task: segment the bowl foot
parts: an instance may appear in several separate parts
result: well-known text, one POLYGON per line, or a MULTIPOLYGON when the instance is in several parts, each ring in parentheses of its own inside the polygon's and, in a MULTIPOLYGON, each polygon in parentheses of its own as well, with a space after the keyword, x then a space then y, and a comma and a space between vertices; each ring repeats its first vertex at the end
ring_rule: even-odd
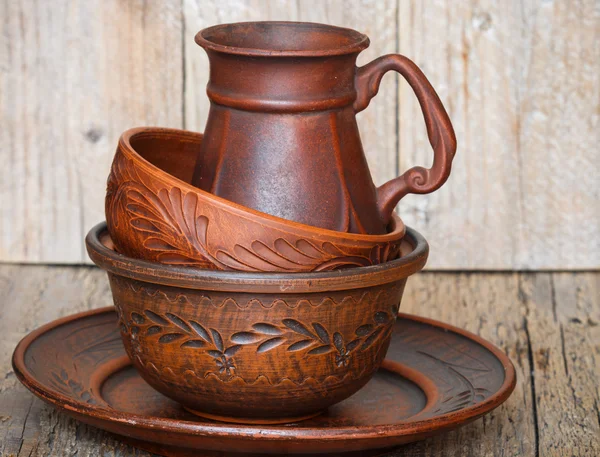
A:
POLYGON ((222 422, 244 424, 261 425, 293 423, 309 419, 317 416, 323 413, 323 411, 321 411, 307 415, 294 417, 276 418, 270 418, 266 419, 254 418, 232 417, 223 416, 206 413, 194 410, 187 407, 183 406, 184 409, 193 414, 203 418, 222 422))

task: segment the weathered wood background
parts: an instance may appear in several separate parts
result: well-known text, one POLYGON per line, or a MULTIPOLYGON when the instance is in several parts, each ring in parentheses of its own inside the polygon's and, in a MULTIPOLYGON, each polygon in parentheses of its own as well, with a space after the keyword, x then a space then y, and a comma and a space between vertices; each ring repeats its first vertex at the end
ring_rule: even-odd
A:
MULTIPOLYGON (((208 65, 204 52, 193 41, 194 34, 204 26, 231 21, 278 19, 326 22, 355 28, 369 35, 373 45, 360 56, 360 65, 384 53, 399 52, 413 59, 425 71, 444 102, 455 125, 459 146, 453 173, 445 188, 430 196, 408 196, 398 210, 407 223, 424 233, 431 245, 430 269, 583 269, 600 267, 600 0, 460 0, 329 0, 56 0, 51 2, 0 0, 0 152, 3 166, 0 171, 0 261, 23 262, 80 263, 87 261, 82 239, 89 228, 102 219, 105 181, 119 133, 132 126, 155 125, 203 130, 208 106, 205 90, 208 65)), ((363 141, 376 182, 381 183, 414 164, 431 164, 431 155, 418 105, 406 83, 388 74, 376 99, 359 117, 363 141)))
MULTIPOLYGON (((512 359, 517 372, 517 387, 507 402, 488 415, 462 428, 421 442, 403 446, 384 455, 391 457, 597 457, 600 453, 600 392, 598 382, 600 374, 600 273, 589 272, 451 273, 430 272, 415 275, 408 282, 401 307, 402 311, 439 319, 474 332, 494 343, 512 359)), ((62 316, 111 304, 110 290, 105 273, 96 268, 85 267, 0 265, 0 405, 0 457, 154 457, 149 454, 122 444, 115 437, 69 418, 36 398, 19 383, 10 365, 10 356, 18 341, 34 328, 62 316)))

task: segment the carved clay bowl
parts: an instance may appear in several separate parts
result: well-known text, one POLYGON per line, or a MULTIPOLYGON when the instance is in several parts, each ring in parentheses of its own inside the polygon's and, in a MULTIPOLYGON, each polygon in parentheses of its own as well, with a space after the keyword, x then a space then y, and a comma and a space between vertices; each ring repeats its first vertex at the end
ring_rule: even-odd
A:
POLYGON ((161 393, 179 402, 191 412, 212 419, 245 423, 275 423, 292 422, 313 416, 348 397, 365 385, 379 367, 387 351, 393 326, 407 278, 425 265, 429 247, 423 237, 410 228, 400 247, 401 257, 385 264, 327 272, 274 274, 218 271, 167 265, 130 258, 115 251, 105 224, 100 224, 89 232, 85 242, 91 259, 108 273, 125 349, 142 378, 161 393))
POLYGON ((159 128, 139 128, 126 131, 120 138, 108 181, 106 201, 106 215, 109 232, 118 250, 130 257, 173 265, 182 265, 205 269, 235 270, 253 272, 298 272, 321 271, 378 264, 398 257, 400 241, 404 235, 405 227, 396 215, 386 235, 365 235, 340 232, 313 227, 276 217, 250 209, 203 191, 190 184, 197 154, 203 138, 202 134, 179 130, 159 128))

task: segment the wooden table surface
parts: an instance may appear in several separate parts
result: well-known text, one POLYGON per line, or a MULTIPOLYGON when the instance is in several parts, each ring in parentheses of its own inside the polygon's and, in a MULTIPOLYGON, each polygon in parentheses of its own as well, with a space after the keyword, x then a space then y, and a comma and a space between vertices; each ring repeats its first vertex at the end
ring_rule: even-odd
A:
MULTIPOLYGON (((600 456, 600 273, 429 273, 420 273, 409 280, 401 310, 441 320, 469 330, 496 344, 508 354, 516 366, 518 381, 514 393, 506 403, 489 415, 469 425, 447 434, 398 448, 387 455, 396 456, 600 456)), ((105 274, 94 267, 75 267, 0 265, 0 448, 0 457, 75 456, 79 457, 146 456, 151 454, 126 446, 108 434, 75 421, 47 406, 26 390, 17 380, 10 364, 13 349, 21 338, 36 327, 61 316, 112 304, 105 274)))

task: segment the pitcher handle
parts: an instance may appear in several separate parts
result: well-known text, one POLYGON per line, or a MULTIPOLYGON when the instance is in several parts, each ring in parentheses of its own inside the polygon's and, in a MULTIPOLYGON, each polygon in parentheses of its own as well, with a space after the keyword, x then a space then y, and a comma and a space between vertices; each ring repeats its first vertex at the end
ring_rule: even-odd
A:
POLYGON ((382 77, 388 71, 393 70, 401 74, 407 81, 415 93, 421 107, 426 125, 429 140, 434 152, 433 166, 429 169, 418 166, 411 168, 400 176, 385 183, 377 189, 377 202, 380 215, 385 222, 389 221, 396 204, 408 193, 423 194, 433 192, 442 186, 449 176, 457 145, 455 134, 450 120, 443 105, 433 87, 419 68, 409 59, 401 55, 391 54, 377 58, 363 67, 357 68, 355 82, 357 97, 354 103, 354 112, 359 112, 365 109, 371 100, 378 92, 382 77))

